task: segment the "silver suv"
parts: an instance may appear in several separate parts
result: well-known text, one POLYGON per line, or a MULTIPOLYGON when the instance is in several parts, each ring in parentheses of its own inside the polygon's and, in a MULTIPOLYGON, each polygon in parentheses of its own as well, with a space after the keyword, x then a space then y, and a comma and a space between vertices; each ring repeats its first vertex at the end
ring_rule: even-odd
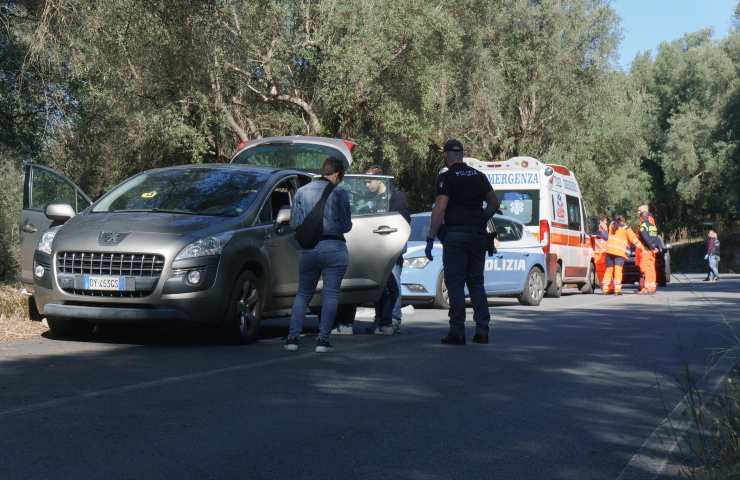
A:
MULTIPOLYGON (((258 339, 260 322, 266 318, 288 315, 297 290, 299 248, 289 224, 291 206, 296 189, 312 180, 327 155, 339 157, 350 166, 352 159, 348 146, 340 140, 312 137, 274 137, 251 142, 239 151, 229 164, 188 165, 145 171, 126 180, 93 203, 70 181, 51 169, 33 164, 26 165, 22 219, 23 281, 33 284, 35 306, 57 336, 86 336, 98 322, 168 322, 217 325, 234 341, 245 343, 258 339)), ((388 199, 375 196, 365 186, 366 175, 347 175, 341 185, 350 192, 353 228, 347 237, 351 263, 343 280, 339 316, 345 321, 354 316, 356 306, 376 300, 408 237, 410 227, 398 213, 388 213, 388 199)), ((310 306, 320 309, 320 288, 310 306)))

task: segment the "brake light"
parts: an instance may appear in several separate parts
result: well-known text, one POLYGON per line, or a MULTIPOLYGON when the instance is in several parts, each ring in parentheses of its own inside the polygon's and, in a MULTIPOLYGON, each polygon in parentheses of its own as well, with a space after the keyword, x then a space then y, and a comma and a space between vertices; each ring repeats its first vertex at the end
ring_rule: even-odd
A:
POLYGON ((539 227, 539 233, 540 243, 545 254, 549 254, 550 244, 550 228, 548 220, 540 220, 539 227))
POLYGON ((244 140, 240 141, 236 148, 236 151, 238 151, 245 147, 249 142, 248 138, 244 140))
POLYGON ((342 141, 348 149, 351 152, 355 145, 356 144, 348 140, 342 140, 342 141))

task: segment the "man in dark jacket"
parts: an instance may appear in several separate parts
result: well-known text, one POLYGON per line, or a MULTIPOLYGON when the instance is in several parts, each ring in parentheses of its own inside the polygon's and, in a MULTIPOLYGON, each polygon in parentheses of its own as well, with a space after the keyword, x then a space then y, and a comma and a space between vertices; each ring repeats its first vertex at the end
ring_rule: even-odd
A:
MULTIPOLYGON (((386 284, 386 287, 381 297, 375 305, 375 326, 374 333, 381 335, 392 335, 399 331, 402 319, 401 306, 401 274, 403 263, 403 255, 406 251, 405 247, 396 262, 386 284)), ((366 179, 366 185, 368 190, 384 200, 388 200, 390 212, 399 212, 409 224, 411 220, 405 194, 399 190, 391 183, 380 179, 376 180, 366 179)), ((364 172, 369 175, 383 175, 383 168, 374 164, 364 172)))

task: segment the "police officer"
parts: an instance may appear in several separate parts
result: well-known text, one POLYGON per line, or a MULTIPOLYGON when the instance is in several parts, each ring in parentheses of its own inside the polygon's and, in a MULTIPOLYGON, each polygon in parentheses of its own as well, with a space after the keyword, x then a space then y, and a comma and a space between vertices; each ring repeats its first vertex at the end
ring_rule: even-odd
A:
POLYGON ((473 306, 476 329, 473 342, 486 344, 489 340, 490 314, 483 281, 485 254, 487 246, 486 224, 499 207, 499 201, 486 176, 463 162, 463 144, 455 139, 450 139, 443 146, 443 157, 447 170, 437 177, 437 194, 431 217, 431 221, 425 253, 428 259, 433 260, 432 251, 435 237, 439 236, 443 244, 443 260, 444 278, 449 294, 449 319, 450 326, 449 333, 440 341, 444 344, 465 345, 465 284, 468 289, 473 306))

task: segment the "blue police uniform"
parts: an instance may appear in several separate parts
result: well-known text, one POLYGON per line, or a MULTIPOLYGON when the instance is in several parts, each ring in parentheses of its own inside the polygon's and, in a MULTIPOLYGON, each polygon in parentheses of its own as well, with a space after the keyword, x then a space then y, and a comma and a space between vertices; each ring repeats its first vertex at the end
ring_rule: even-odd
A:
POLYGON ((489 331, 490 315, 484 284, 485 251, 487 247, 486 224, 488 220, 485 216, 483 205, 492 187, 484 174, 462 162, 458 162, 450 166, 448 170, 440 174, 437 179, 437 195, 446 195, 449 199, 445 213, 444 224, 438 235, 443 244, 443 258, 444 278, 448 290, 450 307, 449 312, 450 334, 461 339, 465 339, 465 286, 467 286, 474 311, 474 318, 476 325, 476 333, 487 336, 489 331))

